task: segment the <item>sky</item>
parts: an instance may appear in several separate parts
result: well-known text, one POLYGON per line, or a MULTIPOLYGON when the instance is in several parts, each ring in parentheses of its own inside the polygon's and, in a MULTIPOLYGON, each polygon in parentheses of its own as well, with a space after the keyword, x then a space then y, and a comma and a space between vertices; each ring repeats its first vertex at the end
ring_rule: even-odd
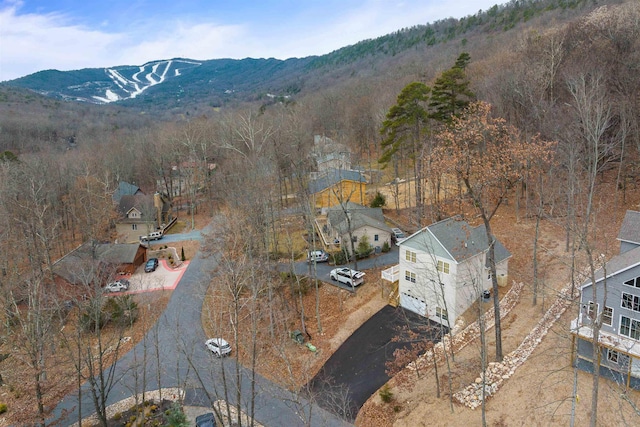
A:
POLYGON ((17 78, 42 70, 55 69, 63 71, 86 68, 103 68, 121 65, 142 65, 149 61, 180 57, 201 60, 228 58, 274 58, 283 59, 325 54, 340 48, 416 25, 425 24, 450 17, 459 18, 471 15, 500 3, 495 0, 150 0, 0 0, 0 82, 17 78))

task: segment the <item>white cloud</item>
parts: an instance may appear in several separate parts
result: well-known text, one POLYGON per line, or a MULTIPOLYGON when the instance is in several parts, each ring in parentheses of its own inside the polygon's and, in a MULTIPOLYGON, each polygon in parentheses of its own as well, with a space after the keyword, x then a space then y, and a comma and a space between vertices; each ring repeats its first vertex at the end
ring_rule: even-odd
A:
POLYGON ((212 24, 194 24, 178 21, 171 23, 156 21, 137 27, 134 23, 127 33, 110 33, 73 24, 67 17, 57 14, 38 15, 34 14, 18 15, 16 5, 0 10, 0 38, 2 42, 0 53, 0 81, 8 80, 46 69, 70 70, 84 68, 124 65, 139 65, 152 60, 182 57, 201 59, 247 56, 246 45, 242 43, 243 29, 239 26, 219 26, 212 24))
POLYGON ((120 60, 138 64, 152 60, 180 57, 203 60, 224 57, 238 57, 241 46, 236 42, 242 39, 244 31, 242 27, 236 26, 219 26, 211 24, 191 24, 187 22, 179 22, 170 25, 166 23, 156 28, 154 32, 146 35, 147 39, 137 41, 133 39, 137 35, 128 35, 127 46, 123 46, 119 56, 120 60))
POLYGON ((69 24, 64 16, 55 14, 41 15, 32 14, 16 15, 16 7, 10 7, 0 11, 0 38, 2 42, 2 47, 0 53, 0 81, 15 78, 44 69, 72 69, 86 67, 88 63, 94 66, 107 65, 109 59, 105 54, 112 45, 117 44, 121 36, 101 32, 69 24))
MULTIPOLYGON (((95 29, 77 24, 71 16, 60 14, 20 14, 21 1, 3 2, 4 8, 0 9, 0 81, 12 79, 45 69, 67 70, 91 67, 105 67, 119 65, 140 65, 148 61, 181 57, 203 60, 219 58, 274 57, 282 59, 324 54, 365 39, 378 37, 405 27, 431 22, 451 16, 465 16, 491 6, 492 0, 434 0, 406 1, 370 0, 344 1, 341 6, 332 8, 333 14, 325 13, 311 7, 301 7, 297 15, 270 10, 268 15, 256 6, 253 21, 232 25, 221 25, 208 21, 204 13, 196 17, 193 10, 190 16, 200 22, 194 22, 178 17, 164 18, 160 15, 124 16, 130 20, 124 30, 108 32, 109 18, 100 19, 95 29)), ((225 19, 220 16, 215 18, 219 21, 225 19)))

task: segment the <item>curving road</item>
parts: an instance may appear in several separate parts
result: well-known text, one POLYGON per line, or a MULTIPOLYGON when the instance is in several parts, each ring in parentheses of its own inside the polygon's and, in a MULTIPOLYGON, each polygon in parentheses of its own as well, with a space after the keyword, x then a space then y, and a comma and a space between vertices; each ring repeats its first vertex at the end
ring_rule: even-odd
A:
MULTIPOLYGON (((202 328, 200 315, 204 296, 217 263, 216 256, 206 257, 199 253, 190 264, 172 295, 168 305, 156 324, 147 334, 145 338, 119 360, 116 366, 115 383, 107 401, 109 405, 142 391, 142 383, 146 390, 171 387, 182 387, 186 390, 185 405, 208 405, 210 400, 225 399, 234 404, 239 394, 244 412, 248 414, 251 395, 251 372, 241 366, 237 366, 234 358, 215 359, 204 347, 205 336, 202 328), (157 380, 158 372, 155 349, 158 342, 161 385, 157 380), (240 374, 240 381, 235 380, 236 366, 240 374), (147 358, 145 364, 145 342, 147 358)), ((266 426, 345 426, 349 424, 321 408, 261 377, 255 376, 255 420, 266 426)), ((50 420, 63 419, 60 425, 69 426, 78 420, 78 398, 76 390, 60 402, 54 410, 50 420)), ((88 384, 82 386, 82 418, 91 415, 94 411, 88 384)))

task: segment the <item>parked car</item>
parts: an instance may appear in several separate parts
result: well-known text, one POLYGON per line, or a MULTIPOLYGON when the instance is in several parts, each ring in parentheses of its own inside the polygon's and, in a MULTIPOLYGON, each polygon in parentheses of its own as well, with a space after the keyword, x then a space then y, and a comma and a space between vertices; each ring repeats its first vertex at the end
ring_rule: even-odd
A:
POLYGON ((155 231, 150 233, 148 234, 150 235, 142 236, 141 235, 140 240, 144 242, 145 241, 157 240, 162 239, 163 235, 163 232, 161 231, 155 231))
POLYGON ((210 338, 205 343, 206 347, 215 355, 218 357, 230 355, 231 351, 231 347, 227 341, 222 338, 210 338))
POLYGON ((398 228, 392 228, 392 237, 396 245, 400 246, 399 245, 406 237, 404 233, 398 228))
POLYGON ((329 259, 329 254, 327 253, 323 250, 317 250, 313 251, 309 251, 307 258, 307 262, 310 263, 315 261, 316 263, 323 262, 327 262, 329 259))
POLYGON ((119 292, 124 291, 129 289, 130 284, 128 280, 126 279, 119 279, 119 280, 109 283, 105 286, 105 291, 110 292, 119 292))
POLYGON ((356 287, 363 283, 364 279, 365 273, 347 268, 337 268, 330 271, 330 276, 331 280, 337 281, 340 283, 346 284, 353 287, 356 287))
POLYGON ((155 271, 158 266, 159 262, 157 258, 150 258, 147 262, 144 269, 145 272, 151 272, 155 271))
POLYGON ((215 417, 213 413, 210 412, 197 416, 195 421, 196 423, 196 427, 216 427, 216 422, 215 417))

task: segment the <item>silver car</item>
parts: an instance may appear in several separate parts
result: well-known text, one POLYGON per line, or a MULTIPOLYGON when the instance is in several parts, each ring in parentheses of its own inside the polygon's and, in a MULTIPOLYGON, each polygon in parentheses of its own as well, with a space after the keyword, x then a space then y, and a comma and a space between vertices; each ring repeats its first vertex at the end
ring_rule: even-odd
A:
POLYGON ((231 353, 231 347, 227 341, 222 338, 210 338, 205 343, 206 347, 215 355, 218 357, 226 356, 231 353))
POLYGON ((120 279, 116 281, 109 283, 105 286, 105 291, 108 292, 120 292, 128 290, 130 285, 129 281, 125 279, 120 279))

